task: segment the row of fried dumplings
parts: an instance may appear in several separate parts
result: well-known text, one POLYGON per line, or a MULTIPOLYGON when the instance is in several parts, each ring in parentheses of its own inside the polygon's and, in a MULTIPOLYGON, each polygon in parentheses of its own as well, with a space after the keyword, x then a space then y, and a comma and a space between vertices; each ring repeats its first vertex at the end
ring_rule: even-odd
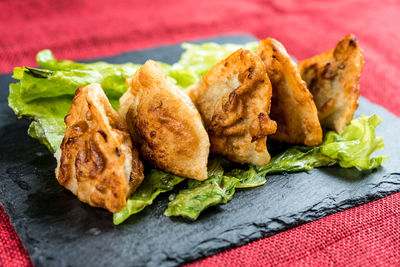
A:
POLYGON ((176 87, 162 71, 158 63, 149 60, 131 77, 126 79, 130 89, 120 98, 120 108, 118 112, 113 109, 99 84, 93 84, 77 89, 65 122, 67 127, 63 141, 55 155, 57 159, 56 176, 60 184, 75 194, 80 200, 93 206, 105 208, 111 212, 117 212, 125 206, 127 198, 135 191, 144 179, 142 159, 167 172, 201 181, 207 179, 207 162, 209 153, 220 155, 234 162, 258 165, 266 164, 271 160, 267 148, 267 137, 276 141, 309 146, 319 145, 322 141, 322 126, 341 132, 352 117, 358 105, 359 81, 363 65, 362 49, 353 35, 347 35, 332 50, 295 64, 281 43, 273 39, 261 40, 255 53, 240 49, 212 67, 200 81, 183 91, 176 87))

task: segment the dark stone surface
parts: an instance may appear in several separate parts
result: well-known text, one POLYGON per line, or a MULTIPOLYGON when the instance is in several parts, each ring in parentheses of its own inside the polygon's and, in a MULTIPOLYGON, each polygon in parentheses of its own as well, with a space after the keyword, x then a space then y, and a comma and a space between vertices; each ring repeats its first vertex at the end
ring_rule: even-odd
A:
MULTIPOLYGON (((91 207, 80 202, 68 191, 59 186, 54 176, 55 160, 45 147, 27 135, 28 121, 18 120, 7 105, 8 85, 12 79, 6 74, 0 78, 0 201, 35 265, 40 266, 144 266, 172 266, 184 263, 279 232, 388 195, 400 191, 400 149, 398 134, 400 127, 400 120, 382 108, 361 98, 358 114, 378 114, 385 120, 378 128, 378 134, 385 138, 386 146, 384 153, 392 156, 383 166, 369 174, 352 169, 342 169, 334 167, 294 174, 269 176, 267 183, 262 187, 237 192, 230 203, 205 211, 196 222, 189 222, 180 218, 168 218, 162 214, 168 203, 168 194, 162 195, 152 206, 118 226, 113 226, 111 213, 91 207)), ((125 54, 106 60, 112 62, 121 62, 130 61, 142 63, 148 58, 171 62, 176 61, 181 51, 179 47, 173 46, 125 54)), ((236 36, 216 39, 221 42, 242 42, 252 38, 236 36)))

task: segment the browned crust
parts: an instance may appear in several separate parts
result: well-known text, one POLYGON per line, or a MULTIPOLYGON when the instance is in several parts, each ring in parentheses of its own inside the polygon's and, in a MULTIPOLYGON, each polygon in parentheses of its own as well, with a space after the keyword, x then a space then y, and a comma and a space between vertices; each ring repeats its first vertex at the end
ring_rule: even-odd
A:
POLYGON ((266 136, 272 134, 276 131, 276 123, 269 118, 271 93, 272 93, 270 82, 266 74, 265 67, 262 61, 250 51, 240 49, 218 63, 203 77, 199 83, 188 90, 189 95, 200 112, 210 137, 212 153, 221 155, 232 161, 260 165, 268 163, 270 158, 266 145, 266 136))
POLYGON ((349 34, 339 41, 336 47, 326 52, 308 59, 301 61, 298 66, 302 77, 313 95, 319 114, 319 118, 322 125, 341 133, 352 118, 354 113, 358 106, 358 99, 360 94, 359 81, 363 68, 363 51, 359 45, 356 36, 349 34))
POLYGON ((56 176, 60 184, 73 192, 82 201, 96 207, 101 207, 113 212, 121 210, 126 204, 126 199, 140 184, 143 179, 143 167, 136 150, 132 145, 127 128, 126 122, 113 110, 99 84, 92 84, 88 86, 79 88, 76 92, 70 110, 65 118, 66 132, 59 151, 61 153, 56 171, 56 176), (130 175, 126 173, 126 161, 128 156, 132 156, 132 169, 130 175))
POLYGON ((317 110, 312 98, 311 94, 308 90, 305 83, 301 78, 296 65, 291 59, 282 44, 273 39, 269 38, 260 42, 256 53, 259 55, 265 64, 267 73, 271 81, 272 87, 271 113, 270 117, 277 122, 277 132, 269 138, 273 140, 295 144, 300 144, 308 146, 314 146, 322 143, 322 130, 318 118, 317 110))
POLYGON ((126 116, 133 140, 139 144, 141 157, 147 160, 151 163, 159 168, 180 176, 201 180, 207 179, 207 163, 209 151, 209 142, 207 134, 202 123, 200 115, 191 102, 190 98, 182 91, 180 96, 178 90, 168 79, 166 75, 163 73, 159 64, 153 61, 147 61, 134 75, 129 81, 130 89, 120 100, 121 105, 120 114, 123 114, 126 110, 126 116))

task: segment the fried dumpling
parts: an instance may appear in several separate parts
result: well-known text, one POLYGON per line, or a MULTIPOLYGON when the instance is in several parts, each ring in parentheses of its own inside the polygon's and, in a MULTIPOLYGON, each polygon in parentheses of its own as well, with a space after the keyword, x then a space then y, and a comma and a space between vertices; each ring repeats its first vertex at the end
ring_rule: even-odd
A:
POLYGON ((209 135, 211 144, 211 152, 225 157, 232 161, 242 163, 250 163, 256 165, 268 164, 270 157, 266 145, 267 135, 273 134, 276 130, 276 123, 269 118, 271 93, 272 93, 271 85, 265 70, 265 66, 258 56, 247 50, 240 49, 211 68, 198 84, 191 86, 187 91, 202 117, 209 135))
POLYGON ((291 59, 282 44, 273 39, 269 38, 260 42, 256 52, 266 65, 266 70, 272 85, 272 89, 271 112, 270 117, 277 122, 277 132, 269 138, 273 140, 295 144, 299 144, 309 146, 314 146, 322 143, 322 130, 318 118, 317 110, 311 94, 308 90, 305 83, 301 78, 296 65, 291 59))
POLYGON ((120 115, 126 117, 134 142, 139 143, 141 156, 157 167, 180 176, 201 180, 207 179, 207 164, 209 152, 209 140, 200 116, 198 112, 188 96, 168 80, 167 76, 163 73, 159 64, 150 60, 140 68, 128 82, 130 89, 120 98, 120 115))
POLYGON ((363 52, 355 36, 351 34, 347 34, 343 39, 339 41, 336 47, 326 52, 308 59, 301 61, 298 66, 303 79, 307 84, 314 98, 316 104, 321 125, 341 133, 352 118, 354 113, 358 106, 358 98, 360 94, 359 79, 362 72, 364 60, 363 59, 363 52))
POLYGON ((76 91, 70 110, 65 118, 66 132, 61 144, 55 155, 57 159, 56 177, 59 183, 76 195, 82 201, 96 207, 104 208, 112 212, 120 211, 126 204, 126 199, 141 183, 144 177, 143 172, 143 165, 139 159, 137 150, 133 147, 126 122, 120 116, 111 106, 99 84, 91 84, 76 91))

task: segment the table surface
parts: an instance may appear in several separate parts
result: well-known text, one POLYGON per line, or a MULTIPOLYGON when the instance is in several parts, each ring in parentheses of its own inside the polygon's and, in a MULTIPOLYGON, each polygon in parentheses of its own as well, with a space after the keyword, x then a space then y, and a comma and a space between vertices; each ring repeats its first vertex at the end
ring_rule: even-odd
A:
MULTIPOLYGON (((282 42, 290 53, 300 60, 329 49, 344 35, 351 32, 357 36, 363 49, 366 62, 361 80, 361 94, 368 99, 385 107, 396 115, 400 116, 400 98, 397 92, 398 85, 400 52, 397 48, 400 41, 398 26, 400 22, 400 5, 395 1, 309 1, 302 3, 291 1, 228 1, 181 1, 178 6, 174 1, 167 0, 131 2, 118 0, 110 1, 0 1, 0 28, 0 73, 11 72, 14 66, 34 65, 35 55, 40 49, 51 48, 59 58, 85 59, 115 55, 122 52, 224 34, 243 32, 250 33, 259 38, 273 37, 282 42)), ((400 239, 400 192, 373 202, 328 216, 324 218, 216 255, 191 264, 212 266, 245 264, 250 265, 398 265, 400 257, 399 243, 400 239)), ((4 211, 0 208, 0 265, 26 266, 31 264, 26 252, 15 233, 4 211)))

